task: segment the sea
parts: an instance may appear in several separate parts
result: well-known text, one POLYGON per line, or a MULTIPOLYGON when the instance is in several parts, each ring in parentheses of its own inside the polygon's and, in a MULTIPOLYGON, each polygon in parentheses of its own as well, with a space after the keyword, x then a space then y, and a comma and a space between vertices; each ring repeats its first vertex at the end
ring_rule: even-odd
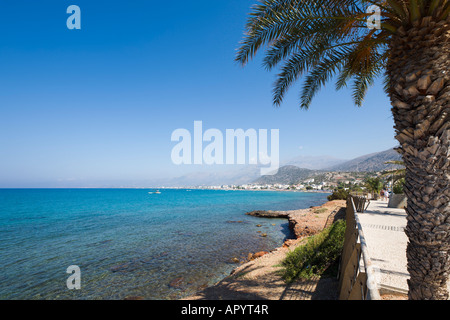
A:
POLYGON ((130 299, 173 300, 187 297, 206 287, 217 283, 248 258, 249 253, 273 250, 282 245, 285 240, 293 237, 286 219, 273 219, 253 217, 244 213, 255 210, 290 210, 307 208, 325 203, 327 194, 308 192, 182 189, 163 189, 157 194, 154 189, 0 189, 0 300, 115 300, 130 299))

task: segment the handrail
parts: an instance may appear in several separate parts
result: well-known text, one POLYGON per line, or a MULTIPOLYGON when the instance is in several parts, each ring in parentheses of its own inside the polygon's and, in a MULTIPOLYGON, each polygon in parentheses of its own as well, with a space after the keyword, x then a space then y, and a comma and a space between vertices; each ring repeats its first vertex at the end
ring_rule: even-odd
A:
MULTIPOLYGON (((366 241, 358 215, 353 196, 348 196, 347 203, 346 219, 347 225, 343 252, 341 258, 339 277, 340 281, 339 286, 339 298, 345 300, 351 299, 370 300, 380 300, 381 298, 379 293, 376 268, 372 264, 368 250, 366 241), (361 257, 364 265, 364 271, 361 270, 361 257)), ((364 203, 360 197, 357 197, 358 207, 362 212, 364 209, 364 203)))
POLYGON ((361 245, 362 258, 364 263, 365 273, 366 271, 367 276, 366 285, 367 283, 368 292, 370 300, 381 300, 378 288, 378 281, 375 269, 371 262, 366 240, 360 220, 353 201, 353 199, 351 196, 351 200, 355 214, 355 219, 359 236, 359 240, 361 245))

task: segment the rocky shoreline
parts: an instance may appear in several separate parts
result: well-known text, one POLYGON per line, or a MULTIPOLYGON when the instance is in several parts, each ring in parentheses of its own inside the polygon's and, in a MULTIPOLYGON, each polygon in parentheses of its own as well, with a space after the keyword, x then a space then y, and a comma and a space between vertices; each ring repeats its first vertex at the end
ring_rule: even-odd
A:
MULTIPOLYGON (((270 252, 249 253, 247 261, 233 270, 230 275, 213 286, 203 289, 195 295, 182 300, 228 300, 267 299, 271 300, 308 299, 316 298, 321 299, 335 299, 330 294, 333 290, 322 290, 317 287, 319 280, 296 284, 303 287, 303 297, 287 295, 288 287, 278 274, 279 267, 288 252, 301 244, 304 240, 328 227, 337 219, 344 217, 346 204, 344 200, 333 200, 320 206, 304 209, 285 211, 271 211, 259 210, 246 213, 251 216, 267 218, 283 218, 288 219, 290 228, 294 234, 295 238, 286 240, 282 246, 270 252)), ((320 279, 322 282, 321 289, 336 285, 334 279, 320 279), (324 287, 323 282, 328 282, 324 287)))
POLYGON ((312 207, 308 209, 302 209, 286 211, 270 211, 258 210, 246 213, 247 215, 264 218, 284 218, 288 219, 289 227, 294 234, 296 240, 315 234, 319 232, 331 224, 339 210, 341 210, 340 214, 343 215, 342 208, 345 208, 345 203, 339 200, 340 201, 330 201, 321 206, 316 207, 312 207), (326 221, 323 220, 327 214, 326 221), (334 206, 334 209, 328 210, 334 206))

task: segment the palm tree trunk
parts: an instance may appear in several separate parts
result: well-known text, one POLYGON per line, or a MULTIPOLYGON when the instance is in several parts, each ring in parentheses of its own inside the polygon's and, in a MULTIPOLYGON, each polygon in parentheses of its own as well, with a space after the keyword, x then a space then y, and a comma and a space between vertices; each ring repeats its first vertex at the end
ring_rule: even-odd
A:
POLYGON ((389 80, 389 92, 391 100, 396 132, 396 137, 400 144, 398 151, 402 154, 406 169, 405 192, 408 198, 407 207, 407 221, 406 233, 408 237, 407 258, 410 277, 409 284, 409 299, 449 299, 447 287, 450 267, 450 171, 450 70, 449 66, 450 56, 450 19, 437 23, 430 17, 424 17, 408 30, 401 28, 390 44, 392 51, 387 68, 389 80))

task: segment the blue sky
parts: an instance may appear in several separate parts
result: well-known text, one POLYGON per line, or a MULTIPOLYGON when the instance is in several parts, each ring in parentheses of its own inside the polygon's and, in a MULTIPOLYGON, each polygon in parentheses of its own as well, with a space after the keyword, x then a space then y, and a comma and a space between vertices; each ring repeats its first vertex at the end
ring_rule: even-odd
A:
POLYGON ((280 129, 280 158, 284 160, 302 155, 327 155, 348 159, 372 152, 383 151, 396 145, 389 102, 380 81, 371 89, 362 108, 353 106, 349 89, 336 92, 332 82, 319 93, 308 111, 299 109, 299 85, 292 87, 282 106, 276 109, 272 104, 272 87, 277 72, 266 72, 261 64, 261 53, 244 69, 233 61, 250 8, 256 0, 194 1, 45 1, 18 0, 0 2, 0 155, 0 187, 43 187, 66 186, 99 186, 106 183, 124 185, 206 169, 200 166, 177 166, 172 163, 170 156, 175 143, 170 141, 171 133, 178 128, 193 130, 194 120, 201 120, 205 129, 280 129), (68 30, 66 8, 73 3, 81 8, 81 30, 68 30))

